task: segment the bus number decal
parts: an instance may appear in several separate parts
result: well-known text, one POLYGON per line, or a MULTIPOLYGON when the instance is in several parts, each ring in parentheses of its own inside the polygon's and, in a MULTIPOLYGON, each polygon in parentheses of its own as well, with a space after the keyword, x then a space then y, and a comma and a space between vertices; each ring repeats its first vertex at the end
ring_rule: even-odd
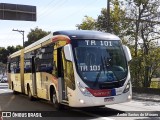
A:
POLYGON ((89 40, 85 40, 87 46, 98 46, 96 45, 101 46, 107 46, 111 47, 112 45, 112 41, 101 41, 89 40))
POLYGON ((92 66, 90 66, 90 71, 99 71, 100 70, 100 66, 94 65, 92 66))
POLYGON ((90 65, 92 66, 87 67, 89 66, 80 66, 80 70, 83 71, 100 71, 100 65, 90 65))

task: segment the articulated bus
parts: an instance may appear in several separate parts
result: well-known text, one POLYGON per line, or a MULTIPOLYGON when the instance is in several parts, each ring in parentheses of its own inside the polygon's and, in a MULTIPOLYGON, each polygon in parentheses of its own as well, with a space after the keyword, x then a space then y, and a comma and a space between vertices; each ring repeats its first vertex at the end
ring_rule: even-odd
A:
POLYGON ((130 101, 132 97, 132 90, 130 72, 128 62, 132 59, 129 48, 127 46, 123 45, 119 37, 111 34, 97 31, 77 30, 68 30, 64 31, 56 31, 28 46, 12 54, 8 58, 8 72, 9 88, 13 90, 13 93, 19 92, 27 95, 31 101, 34 98, 40 98, 51 101, 55 107, 55 108, 59 109, 66 105, 73 107, 83 107, 100 106, 104 106, 108 104, 112 104, 130 101))

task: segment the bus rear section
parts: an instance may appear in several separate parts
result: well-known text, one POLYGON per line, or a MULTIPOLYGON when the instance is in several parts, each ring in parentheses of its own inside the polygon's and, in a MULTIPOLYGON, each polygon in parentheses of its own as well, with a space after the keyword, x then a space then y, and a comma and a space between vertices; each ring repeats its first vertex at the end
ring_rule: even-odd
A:
POLYGON ((8 57, 7 67, 8 71, 7 75, 9 86, 9 88, 13 90, 14 93, 19 92, 24 93, 24 57, 23 59, 24 55, 23 50, 24 49, 20 50, 12 54, 8 57))

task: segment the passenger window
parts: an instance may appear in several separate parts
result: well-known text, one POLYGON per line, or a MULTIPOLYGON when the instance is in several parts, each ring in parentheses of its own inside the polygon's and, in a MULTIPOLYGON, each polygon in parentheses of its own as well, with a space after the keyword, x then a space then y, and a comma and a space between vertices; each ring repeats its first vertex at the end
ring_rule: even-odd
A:
POLYGON ((11 59, 10 68, 10 72, 13 73, 20 73, 20 56, 18 56, 16 57, 11 59))
POLYGON ((46 72, 51 74, 53 70, 53 65, 54 67, 53 62, 53 45, 49 45, 44 47, 43 47, 37 50, 36 54, 36 58, 35 62, 36 66, 35 64, 36 68, 36 72, 46 72))

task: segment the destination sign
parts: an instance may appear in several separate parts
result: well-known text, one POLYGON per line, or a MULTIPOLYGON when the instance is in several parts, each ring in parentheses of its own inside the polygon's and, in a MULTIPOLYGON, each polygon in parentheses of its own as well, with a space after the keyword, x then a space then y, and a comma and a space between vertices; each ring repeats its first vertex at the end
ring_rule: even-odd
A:
POLYGON ((119 46, 119 41, 111 41, 97 40, 81 40, 77 42, 79 43, 78 44, 79 48, 81 46, 96 46, 109 47, 114 47, 119 46))

